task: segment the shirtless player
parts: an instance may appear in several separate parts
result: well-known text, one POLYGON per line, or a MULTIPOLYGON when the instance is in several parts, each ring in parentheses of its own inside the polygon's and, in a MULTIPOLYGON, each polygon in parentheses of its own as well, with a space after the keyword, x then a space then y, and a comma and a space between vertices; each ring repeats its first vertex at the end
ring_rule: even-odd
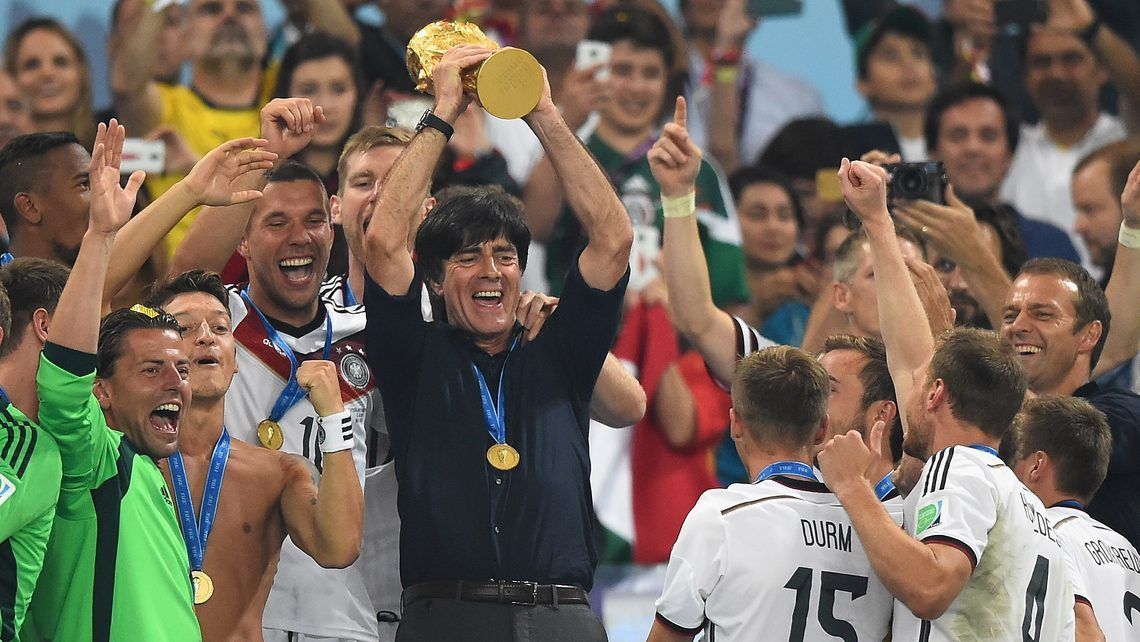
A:
MULTIPOLYGON (((302 458, 232 439, 217 504, 216 521, 205 546, 203 570, 213 584, 213 596, 195 606, 204 640, 262 640, 262 614, 275 572, 279 552, 286 535, 323 567, 342 568, 352 564, 360 550, 364 500, 353 463, 350 429, 346 440, 329 421, 338 421, 344 410, 335 366, 329 361, 306 361, 299 366, 296 378, 321 417, 328 434, 321 448, 343 446, 343 450, 325 451, 323 473, 318 486, 314 482, 310 464, 302 458)), ((179 448, 193 501, 195 519, 201 519, 203 496, 214 450, 223 431, 224 399, 237 368, 235 340, 231 332, 227 293, 217 275, 193 270, 158 284, 147 303, 171 313, 183 328, 184 348, 190 360, 191 406, 182 418, 179 448)), ((171 476, 170 462, 162 470, 177 501, 177 490, 171 476)))

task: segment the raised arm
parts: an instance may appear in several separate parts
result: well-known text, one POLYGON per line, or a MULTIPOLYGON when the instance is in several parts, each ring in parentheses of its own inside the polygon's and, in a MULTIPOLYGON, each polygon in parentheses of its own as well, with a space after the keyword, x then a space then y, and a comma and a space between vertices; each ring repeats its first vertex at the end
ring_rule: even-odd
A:
POLYGON ((900 249, 893 222, 888 212, 886 201, 887 174, 884 169, 861 161, 852 162, 844 157, 839 172, 841 187, 848 206, 862 221, 868 237, 875 280, 881 331, 887 350, 888 364, 895 387, 899 406, 905 408, 916 372, 933 353, 933 340, 923 308, 900 249))
POLYGON ((585 283, 596 289, 609 290, 616 285, 628 269, 633 236, 630 218, 605 173, 566 124, 551 98, 549 84, 544 71, 544 85, 542 97, 534 110, 523 118, 538 138, 559 179, 563 194, 587 236, 587 245, 579 260, 579 268, 585 283))
POLYGON ((361 34, 345 4, 345 0, 292 0, 286 3, 288 9, 298 8, 302 13, 305 24, 313 30, 342 40, 355 47, 359 44, 361 34))
POLYGON ((318 415, 323 433, 320 446, 323 454, 323 469, 318 487, 314 485, 303 460, 293 458, 281 506, 287 530, 296 545, 321 566, 327 568, 345 568, 359 557, 363 530, 364 496, 353 460, 351 414, 344 409, 336 366, 330 361, 309 360, 302 363, 297 370, 297 381, 306 392, 318 415), (346 434, 342 432, 342 420, 346 420, 346 434))
POLYGON ((709 116, 707 120, 709 151, 726 174, 733 172, 740 164, 739 145, 738 141, 741 113, 741 87, 739 77, 743 62, 743 51, 745 40, 756 25, 756 20, 747 13, 744 0, 726 0, 718 18, 712 61, 708 63, 713 66, 709 116))
MULTIPOLYGON (((423 195, 428 191, 434 170, 448 138, 439 130, 431 126, 420 129, 390 169, 378 194, 372 203, 370 215, 352 217, 355 230, 345 232, 352 240, 354 254, 363 260, 372 279, 388 293, 395 296, 406 294, 414 277, 414 266, 407 242, 411 229, 417 224, 423 203, 423 195)), ((466 45, 450 49, 432 70, 435 95, 433 114, 452 126, 471 101, 463 88, 460 72, 485 60, 492 53, 484 48, 466 45)))
POLYGON ((686 104, 684 98, 678 97, 673 122, 666 124, 661 137, 647 155, 651 169, 662 190, 661 197, 667 204, 663 238, 664 272, 667 287, 670 316, 674 326, 701 353, 716 379, 725 382, 732 381, 736 363, 736 330, 732 317, 714 305, 706 260, 699 236, 693 201, 695 197, 695 181, 701 165, 701 151, 691 140, 686 129, 686 104))
POLYGON ((1087 0, 1049 0, 1047 27, 1070 32, 1082 36, 1090 29, 1095 29, 1088 44, 1108 73, 1111 81, 1119 91, 1128 108, 1121 110, 1123 114, 1130 115, 1130 130, 1135 131, 1135 127, 1140 124, 1140 68, 1140 57, 1127 41, 1106 25, 1100 24, 1094 10, 1087 0))
POLYGON ((116 44, 111 57, 110 83, 115 107, 124 124, 137 132, 149 132, 159 124, 162 107, 157 82, 153 79, 155 58, 154 53, 158 48, 164 24, 164 16, 151 8, 152 3, 145 0, 124 0, 119 9, 119 20, 113 36, 116 44))
POLYGON ((590 408, 591 418, 611 427, 626 427, 637 423, 645 415, 647 402, 645 391, 637 380, 612 353, 608 353, 595 386, 590 408))
POLYGON ((214 149, 196 163, 190 173, 128 222, 117 235, 103 291, 103 301, 105 306, 142 266, 167 233, 191 210, 200 205, 223 205, 249 202, 261 196, 261 191, 239 188, 244 176, 270 168, 276 155, 263 149, 268 142, 262 139, 243 138, 226 142, 214 149))
POLYGON ((1100 359, 1093 371, 1093 377, 1098 376, 1135 356, 1140 338, 1140 315, 1136 311, 1136 304, 1140 299, 1140 162, 1131 172, 1121 197, 1123 220, 1111 277, 1106 291, 1112 322, 1100 359))
MULTIPOLYGON (((220 272, 238 246, 254 206, 252 202, 235 200, 229 203, 206 203, 212 206, 203 208, 189 227, 171 262, 169 271, 172 275, 196 268, 220 272)), ((277 154, 271 167, 277 166, 306 146, 311 140, 313 128, 324 120, 323 110, 306 98, 283 98, 271 100, 260 112, 261 138, 267 142, 266 151, 277 154)), ((256 169, 249 171, 234 182, 233 189, 248 193, 261 192, 266 184, 266 171, 271 168, 260 164, 256 169)))

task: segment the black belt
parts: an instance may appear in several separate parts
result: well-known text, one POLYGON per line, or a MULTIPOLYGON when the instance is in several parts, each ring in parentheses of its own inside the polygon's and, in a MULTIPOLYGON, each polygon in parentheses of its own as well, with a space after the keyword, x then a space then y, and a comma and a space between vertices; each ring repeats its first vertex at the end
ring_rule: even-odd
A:
POLYGON ((402 592, 404 606, 423 599, 450 599, 464 601, 534 605, 574 604, 589 605, 587 592, 577 586, 541 584, 530 582, 508 581, 486 582, 462 581, 423 582, 412 586, 402 592))

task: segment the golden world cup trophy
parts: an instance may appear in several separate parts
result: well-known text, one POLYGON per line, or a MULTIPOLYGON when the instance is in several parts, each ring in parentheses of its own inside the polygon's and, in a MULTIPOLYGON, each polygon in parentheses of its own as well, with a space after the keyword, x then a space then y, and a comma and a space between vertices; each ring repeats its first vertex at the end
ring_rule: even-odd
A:
POLYGON ((541 97, 543 86, 542 70, 534 56, 523 50, 511 47, 501 48, 474 24, 462 22, 438 21, 421 28, 411 39, 407 49, 407 66, 418 91, 433 94, 432 73, 435 66, 449 49, 457 45, 470 44, 497 50, 478 66, 464 71, 463 80, 465 87, 476 94, 484 109, 492 115, 502 119, 520 118, 533 110, 541 97))

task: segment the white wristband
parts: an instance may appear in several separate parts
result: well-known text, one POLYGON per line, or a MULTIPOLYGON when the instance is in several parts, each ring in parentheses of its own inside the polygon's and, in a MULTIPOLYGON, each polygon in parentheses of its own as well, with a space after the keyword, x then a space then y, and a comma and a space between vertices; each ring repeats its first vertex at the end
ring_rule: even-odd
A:
POLYGON ((353 424, 351 411, 345 410, 339 413, 323 417, 318 417, 318 424, 320 428, 319 445, 321 452, 326 454, 353 448, 353 424))
POLYGON ((662 193, 661 200, 664 218, 678 218, 690 216, 695 213, 695 191, 692 191, 687 194, 679 197, 667 197, 662 193))
POLYGON ((1132 249, 1140 249, 1140 229, 1129 228, 1123 221, 1120 228, 1118 240, 1120 245, 1132 249))

